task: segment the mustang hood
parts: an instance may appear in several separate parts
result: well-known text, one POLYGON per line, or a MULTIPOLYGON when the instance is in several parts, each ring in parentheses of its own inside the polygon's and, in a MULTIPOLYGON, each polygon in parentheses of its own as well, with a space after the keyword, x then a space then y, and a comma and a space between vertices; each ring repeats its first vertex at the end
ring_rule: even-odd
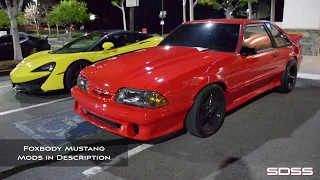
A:
POLYGON ((121 88, 125 87, 141 89, 145 88, 150 82, 155 81, 161 82, 166 80, 160 79, 165 76, 167 79, 172 78, 195 68, 198 66, 206 65, 213 62, 211 56, 214 55, 216 60, 230 53, 216 52, 199 48, 181 47, 169 47, 157 46, 157 47, 140 50, 132 53, 112 58, 99 63, 97 63, 83 70, 81 74, 87 78, 90 84, 96 88, 115 93, 121 88))

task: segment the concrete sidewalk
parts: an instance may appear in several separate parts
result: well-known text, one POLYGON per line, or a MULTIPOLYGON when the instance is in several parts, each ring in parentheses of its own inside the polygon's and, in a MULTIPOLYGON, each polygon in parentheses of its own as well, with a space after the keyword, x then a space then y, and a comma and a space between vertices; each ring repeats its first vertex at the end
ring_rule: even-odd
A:
POLYGON ((298 74, 298 78, 309 79, 316 80, 320 80, 320 56, 303 56, 303 61, 302 61, 300 69, 298 74))

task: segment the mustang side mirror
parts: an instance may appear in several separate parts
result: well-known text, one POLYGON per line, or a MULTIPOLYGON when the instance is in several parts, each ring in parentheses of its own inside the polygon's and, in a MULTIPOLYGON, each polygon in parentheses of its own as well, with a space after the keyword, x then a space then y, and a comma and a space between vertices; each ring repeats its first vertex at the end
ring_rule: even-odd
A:
POLYGON ((241 48, 240 54, 244 56, 248 56, 252 55, 257 54, 257 52, 255 48, 252 48, 244 46, 241 48))
POLYGON ((108 50, 114 47, 114 44, 110 42, 105 42, 102 46, 104 50, 108 50))

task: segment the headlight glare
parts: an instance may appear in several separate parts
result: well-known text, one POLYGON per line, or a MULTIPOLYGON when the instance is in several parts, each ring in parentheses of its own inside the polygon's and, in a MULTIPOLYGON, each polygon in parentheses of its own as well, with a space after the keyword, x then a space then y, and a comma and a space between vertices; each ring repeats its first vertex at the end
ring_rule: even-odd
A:
POLYGON ((159 108, 168 105, 168 103, 166 99, 161 95, 157 93, 152 91, 139 90, 133 89, 123 88, 119 90, 116 97, 116 102, 123 104, 146 108, 159 108))
POLYGON ((87 88, 87 79, 83 76, 80 74, 78 77, 77 82, 77 86, 81 89, 85 91, 89 90, 87 88))
POLYGON ((55 67, 55 62, 51 62, 49 63, 48 63, 39 67, 36 69, 31 72, 40 72, 47 71, 52 72, 55 67))

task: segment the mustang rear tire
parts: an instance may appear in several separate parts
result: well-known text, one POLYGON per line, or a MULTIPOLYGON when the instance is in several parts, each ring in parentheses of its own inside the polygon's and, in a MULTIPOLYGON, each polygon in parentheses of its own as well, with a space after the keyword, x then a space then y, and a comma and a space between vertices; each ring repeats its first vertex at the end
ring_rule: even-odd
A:
POLYGON ((78 76, 81 70, 85 68, 90 65, 90 63, 86 61, 78 61, 76 62, 75 62, 69 66, 65 74, 64 80, 64 84, 65 90, 70 91, 72 87, 74 87, 76 85, 78 76))
POLYGON ((225 99, 224 92, 220 86, 213 84, 214 85, 209 85, 202 89, 195 98, 194 103, 187 116, 185 121, 185 125, 190 134, 199 137, 203 138, 208 137, 216 133, 221 127, 223 123, 225 118, 226 104, 225 99))
POLYGON ((297 64, 295 60, 290 60, 287 64, 281 80, 281 84, 277 89, 278 92, 283 93, 290 93, 294 88, 296 83, 297 75, 297 64))

